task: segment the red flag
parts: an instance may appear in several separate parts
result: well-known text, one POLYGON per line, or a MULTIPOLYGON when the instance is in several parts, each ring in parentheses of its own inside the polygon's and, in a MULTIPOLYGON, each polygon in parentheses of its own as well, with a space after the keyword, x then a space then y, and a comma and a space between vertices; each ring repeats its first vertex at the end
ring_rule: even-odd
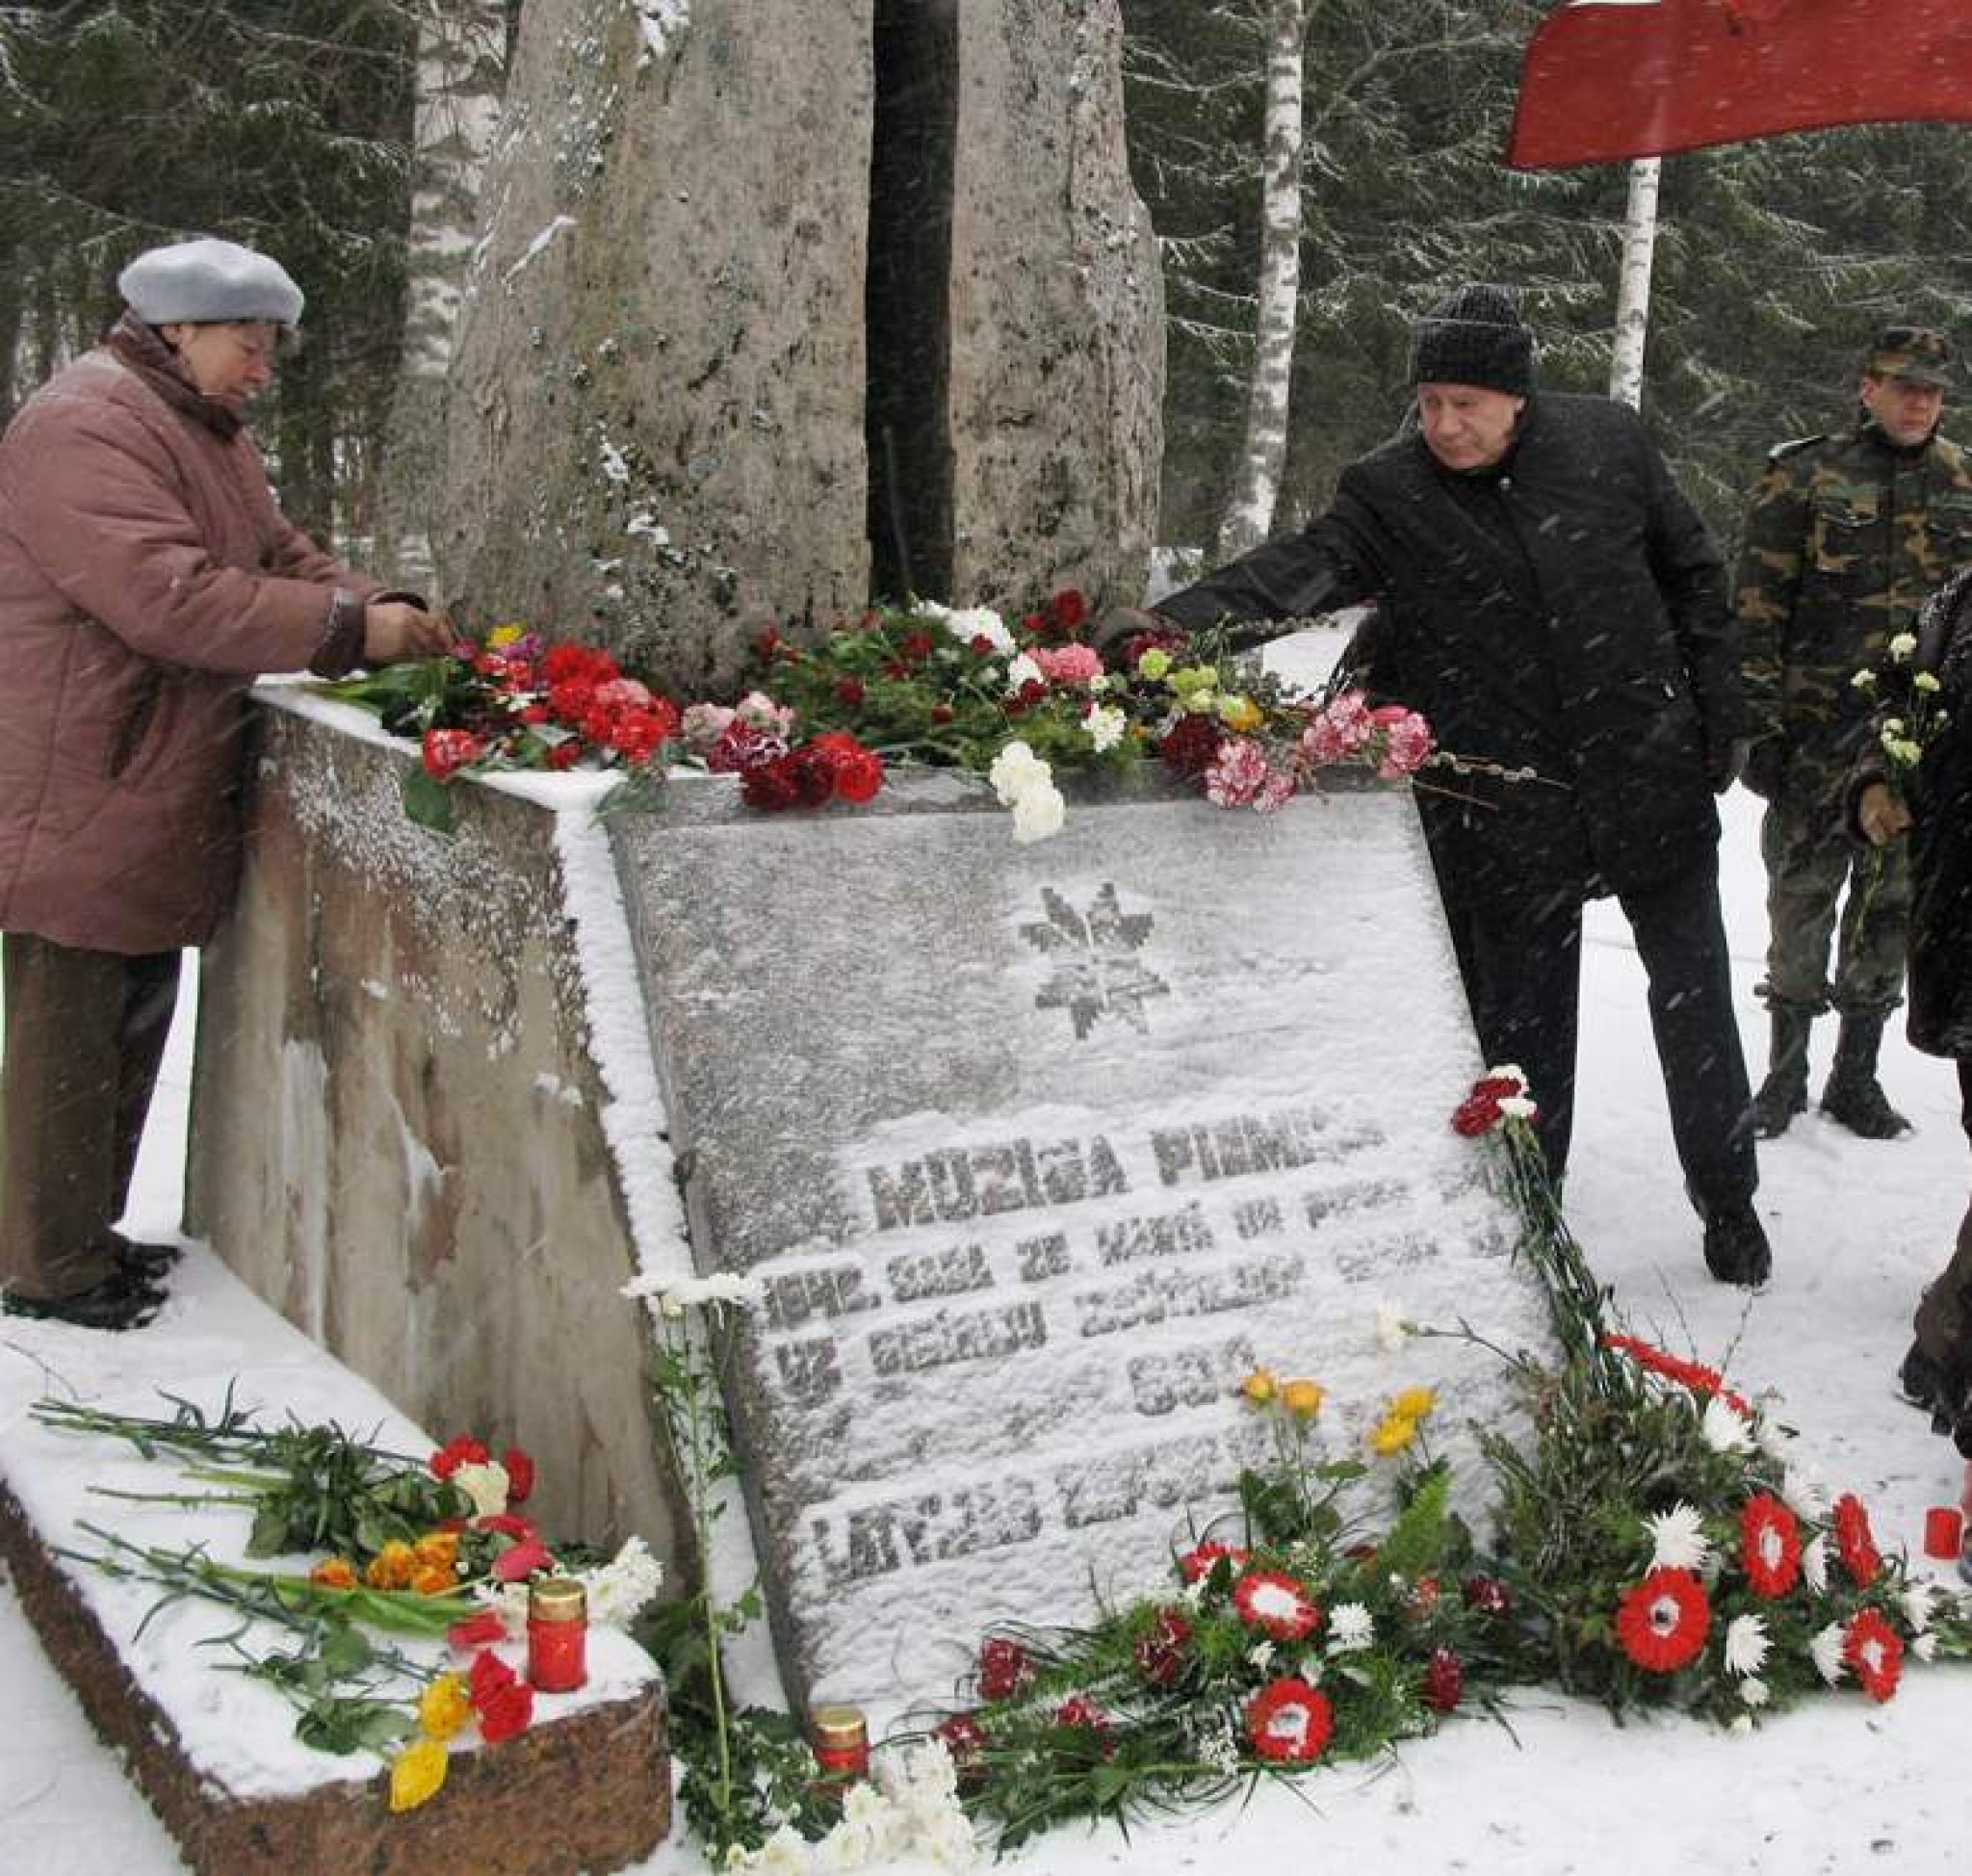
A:
POLYGON ((1534 169, 1629 159, 1835 124, 1913 119, 1972 120, 1972 0, 1567 0, 1540 27, 1527 50, 1508 156, 1511 168, 1534 169))

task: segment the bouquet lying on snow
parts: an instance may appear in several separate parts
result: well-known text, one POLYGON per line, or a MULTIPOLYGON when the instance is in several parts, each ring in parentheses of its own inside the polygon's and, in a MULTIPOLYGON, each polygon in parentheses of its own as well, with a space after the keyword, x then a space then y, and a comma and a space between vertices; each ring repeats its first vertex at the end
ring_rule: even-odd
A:
POLYGON ((406 811, 428 826, 450 827, 452 805, 443 786, 457 774, 522 769, 622 770, 618 805, 645 799, 668 762, 737 775, 750 807, 778 810, 872 798, 889 765, 913 763, 968 769, 989 777, 1022 842, 1058 832, 1066 813, 1056 772, 1120 767, 1151 755, 1198 784, 1216 805, 1270 812, 1314 785, 1321 769, 1351 764, 1398 782, 1432 757, 1431 732, 1421 717, 1395 705, 1372 709, 1359 691, 1319 704, 1225 658, 1215 640, 1164 632, 1140 636, 1108 662, 1077 638, 1087 623, 1081 595, 1066 590, 1012 626, 988 608, 954 611, 934 604, 868 612, 804 646, 769 628, 756 643, 746 690, 735 703, 678 703, 621 671, 608 652, 542 641, 517 625, 499 628, 483 646, 463 642, 447 658, 403 665, 325 687, 329 694, 376 711, 387 730, 421 740, 423 762, 406 784, 406 811))
POLYGON ((1496 1537, 1486 1550, 1448 1509, 1449 1472, 1423 1446, 1436 1397, 1416 1387, 1388 1400, 1359 1459, 1314 1461, 1309 1440, 1324 1400, 1317 1382, 1250 1375, 1241 1392, 1276 1429, 1275 1460, 1241 1478, 1238 1510, 1176 1554, 1169 1586, 1075 1628, 1003 1625, 986 1637, 953 1709, 926 1729, 951 1752, 968 1810, 1007 1847, 1056 1822, 1207 1803, 1264 1777, 1292 1776, 1333 1759, 1369 1757, 1459 1712, 1492 1711, 1508 1685, 1550 1683, 1601 1700, 1615 1712, 1668 1706, 1739 1728, 1809 1694, 1854 1689, 1873 1703, 1892 1698, 1907 1661, 1972 1654, 1972 1621, 1959 1593, 1912 1580, 1901 1558, 1881 1552, 1860 1498, 1822 1489, 1769 1406, 1733 1390, 1717 1370, 1624 1334, 1553 1205, 1531 1128, 1535 1108, 1518 1070, 1497 1069, 1478 1083, 1452 1122, 1463 1135, 1491 1143, 1527 1221, 1520 1251, 1543 1282, 1560 1359, 1506 1351, 1531 1412, 1530 1439, 1477 1429, 1498 1487, 1496 1537), (1349 1517, 1349 1491, 1382 1461, 1398 1467, 1397 1515, 1380 1534, 1349 1517))
POLYGON ((391 1453, 330 1425, 258 1427, 229 1395, 215 1418, 174 1396, 171 1419, 116 1415, 47 1397, 30 1409, 37 1420, 80 1435, 122 1440, 147 1458, 177 1456, 190 1491, 140 1493, 96 1488, 105 1498, 191 1507, 230 1506, 251 1515, 244 1554, 252 1560, 309 1553, 315 1562, 284 1570, 221 1563, 201 1542, 173 1548, 139 1544, 90 1523, 79 1526, 101 1550, 58 1551, 117 1576, 156 1584, 165 1602, 192 1594, 240 1613, 229 1667, 276 1687, 298 1709, 296 1734, 305 1745, 337 1754, 369 1749, 390 1759, 390 1806, 403 1811, 428 1799, 446 1781, 450 1742, 473 1729, 486 1745, 516 1736, 532 1722, 533 1689, 499 1651, 525 1631, 529 1583, 546 1576, 576 1575, 585 1585, 591 1621, 626 1623, 658 1590, 662 1568, 634 1538, 611 1563, 588 1559, 568 1547, 553 1553, 521 1507, 532 1491, 533 1464, 515 1446, 496 1459, 480 1442, 463 1435, 424 1459, 391 1453), (240 1639, 249 1619, 269 1624, 292 1636, 291 1651, 252 1655, 240 1639))

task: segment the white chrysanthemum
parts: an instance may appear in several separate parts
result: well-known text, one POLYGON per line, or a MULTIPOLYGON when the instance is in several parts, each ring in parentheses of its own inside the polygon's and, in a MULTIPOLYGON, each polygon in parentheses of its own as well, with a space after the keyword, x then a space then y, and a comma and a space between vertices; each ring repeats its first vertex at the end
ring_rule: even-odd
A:
POLYGON ((1368 1608, 1357 1602, 1338 1604, 1332 1612, 1330 1620, 1329 1650, 1332 1655, 1362 1651, 1370 1648, 1374 1641, 1374 1627, 1373 1618, 1368 1608))
POLYGON ((1756 1676, 1749 1676, 1742 1682, 1739 1689, 1741 1699, 1746 1706, 1756 1708, 1767 1707, 1771 1699, 1771 1689, 1766 1681, 1756 1676))
POLYGON ((1701 1569, 1713 1548, 1703 1533, 1701 1513, 1687 1502, 1679 1501, 1667 1510, 1644 1521, 1653 1539, 1652 1568, 1696 1571, 1701 1569))
POLYGON ((1809 1645, 1809 1651, 1815 1666, 1825 1681, 1831 1686, 1838 1684, 1846 1670, 1843 1654, 1846 1637, 1844 1624, 1830 1623, 1815 1635, 1809 1645))
POLYGON ((1909 1651, 1921 1661, 1930 1662, 1936 1656, 1938 1638, 1934 1630, 1928 1629, 1913 1637, 1909 1651))
POLYGON ((999 613, 988 608, 950 610, 934 601, 920 601, 916 609, 917 615, 940 624, 954 638, 965 644, 974 638, 984 637, 1000 655, 1011 656, 1016 648, 1013 637, 999 613))
POLYGON ((1248 1663, 1258 1670, 1264 1671, 1269 1667, 1274 1655, 1274 1644, 1269 1640, 1262 1640, 1248 1651, 1247 1657, 1248 1663))
POLYGON ((1303 1656, 1296 1668, 1296 1676, 1310 1687, 1320 1687, 1327 1665, 1318 1655, 1309 1655, 1303 1656))
POLYGON ((1051 770, 1025 741, 1015 738, 1000 748, 989 769, 988 778, 1002 805, 1011 807, 1024 795, 1040 786, 1051 786, 1051 770))
POLYGON ((1030 655, 1024 652, 1013 658, 1007 666, 1006 683, 1008 690, 1016 691, 1030 683, 1046 685, 1046 673, 1030 655))
POLYGON ((1051 784, 1029 787, 1011 804, 1014 841, 1022 845, 1032 844, 1051 837, 1059 832, 1065 823, 1066 806, 1064 797, 1051 784))
POLYGON ((810 1867, 807 1842, 791 1825, 782 1824, 759 1849, 749 1851, 737 1844, 729 1851, 726 1863, 727 1870, 749 1872, 756 1876, 800 1876, 810 1867))
POLYGON ((1401 1309, 1395 1305, 1386 1302, 1378 1305, 1376 1313, 1376 1335, 1379 1345, 1387 1352, 1396 1352, 1401 1349, 1410 1332, 1410 1326, 1401 1309))
POLYGON ((1805 1465, 1788 1464, 1783 1474, 1780 1490, 1782 1498, 1800 1518, 1819 1518, 1827 1513, 1831 1502, 1828 1486, 1805 1465))
POLYGON ((1825 1535, 1819 1535, 1803 1548, 1801 1556, 1801 1572, 1803 1579, 1813 1592, 1819 1595, 1826 1592, 1828 1584, 1828 1543, 1825 1535))
POLYGON ((1906 1621, 1914 1634, 1920 1635, 1930 1628, 1933 1617, 1933 1588, 1930 1583, 1912 1583, 1907 1585, 1898 1600, 1906 1621))
POLYGON ((1855 672, 1850 680, 1852 687, 1861 690, 1867 691, 1875 689, 1878 681, 1874 671, 1866 668, 1855 672))
POLYGON ((1785 1466, 1797 1442, 1797 1436, 1788 1428, 1762 1411, 1756 1416, 1754 1423, 1754 1437, 1759 1449, 1769 1457, 1785 1466))
POLYGON ((1200 1576, 1183 1584, 1179 1593, 1180 1598, 1195 1609, 1201 1605, 1204 1598, 1208 1593, 1209 1583, 1207 1576, 1200 1576))
POLYGON ((635 1535, 627 1540, 610 1562, 580 1574, 586 1587, 587 1612, 592 1623, 624 1627, 662 1590, 664 1565, 651 1553, 643 1538, 635 1535))
POLYGON ((1527 1085, 1527 1077, 1524 1070, 1517 1063, 1508 1062, 1487 1067, 1484 1079, 1491 1081, 1512 1080, 1525 1089, 1527 1085))
POLYGON ((470 1498, 476 1517, 497 1516, 506 1510, 510 1486, 509 1476, 505 1467, 496 1460, 477 1463, 469 1462, 456 1466, 449 1481, 470 1498))
POLYGON ((1507 1118, 1530 1121, 1536 1117, 1538 1110, 1537 1104, 1524 1095, 1512 1095, 1500 1099, 1497 1105, 1500 1113, 1507 1118))
POLYGON ((1917 649, 1917 639, 1913 634, 1904 632, 1894 635, 1888 641, 1887 649, 1891 658, 1899 662, 1907 661, 1917 649))
POLYGON ((1941 688, 1940 681, 1934 673, 1928 671, 1920 671, 1912 677, 1913 688, 1924 692, 1937 692, 1941 688))
POLYGON ((1115 747, 1125 737, 1129 720, 1122 709, 1092 704, 1082 719, 1082 726, 1089 736, 1094 749, 1100 753, 1115 747))
POLYGON ((1723 1453, 1750 1450, 1752 1443, 1746 1418, 1728 1403, 1721 1394, 1714 1394, 1707 1400, 1701 1420, 1700 1431, 1705 1443, 1712 1450, 1723 1453))
POLYGON ((1750 1715, 1743 1713, 1735 1716, 1728 1724, 1728 1732, 1740 1734, 1751 1733, 1753 1730, 1753 1723, 1750 1715))
POLYGON ((1771 1645, 1764 1619, 1757 1614, 1748 1613, 1735 1617, 1726 1629, 1724 1646, 1724 1658, 1728 1671, 1737 1676, 1750 1677, 1757 1675, 1765 1663, 1771 1645))

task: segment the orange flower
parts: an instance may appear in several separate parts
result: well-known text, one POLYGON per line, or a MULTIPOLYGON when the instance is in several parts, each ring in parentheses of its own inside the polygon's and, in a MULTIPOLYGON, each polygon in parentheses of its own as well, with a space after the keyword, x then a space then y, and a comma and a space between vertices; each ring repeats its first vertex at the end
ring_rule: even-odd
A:
POLYGON ((389 1807, 395 1812, 416 1808, 429 1799, 444 1785, 449 1767, 449 1754, 441 1740, 427 1736, 413 1743, 393 1761, 391 1766, 389 1807))
POLYGON ((461 1730, 472 1714, 471 1703, 460 1676, 455 1673, 446 1673, 436 1678, 422 1693, 418 1706, 420 1727, 427 1737, 435 1740, 448 1740, 461 1730))
POLYGON ((455 1569, 459 1541, 458 1532, 443 1531, 431 1531, 419 1538, 412 1549, 419 1564, 428 1566, 441 1566, 449 1570, 455 1569))
POLYGON ((415 1593, 427 1596, 437 1596, 447 1594, 457 1586, 455 1568, 449 1564, 421 1564, 414 1569, 408 1586, 415 1593))
POLYGON ((398 1540, 389 1540, 365 1568, 364 1580, 370 1587, 386 1591, 402 1589, 409 1586, 415 1565, 413 1551, 409 1545, 398 1540))
POLYGON ((347 1559, 336 1557, 324 1562, 310 1572, 309 1581, 317 1586, 340 1591, 355 1589, 357 1580, 353 1565, 347 1559))

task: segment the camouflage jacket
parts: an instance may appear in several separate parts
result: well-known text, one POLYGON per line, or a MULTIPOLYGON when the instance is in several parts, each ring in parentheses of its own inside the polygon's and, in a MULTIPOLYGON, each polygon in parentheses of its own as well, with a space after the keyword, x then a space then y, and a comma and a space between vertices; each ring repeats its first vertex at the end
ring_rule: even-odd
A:
POLYGON ((1855 430, 1781 445, 1772 453, 1749 512, 1735 596, 1749 732, 1754 742, 1777 735, 1794 753, 1831 759, 1869 713, 1870 699, 1850 685, 1855 670, 1878 660, 1890 636, 1912 630, 1921 605, 1956 570, 1972 562, 1972 456, 1939 435, 1916 450, 1899 450, 1867 421, 1855 430))

